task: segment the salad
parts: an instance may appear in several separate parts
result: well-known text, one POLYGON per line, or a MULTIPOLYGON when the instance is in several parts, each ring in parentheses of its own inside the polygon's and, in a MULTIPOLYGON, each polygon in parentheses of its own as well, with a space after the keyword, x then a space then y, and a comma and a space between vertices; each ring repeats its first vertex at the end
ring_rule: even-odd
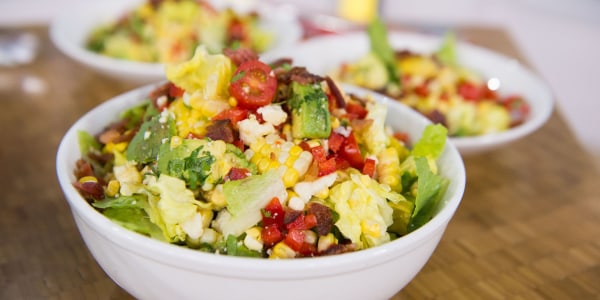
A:
POLYGON ((433 53, 418 53, 408 50, 393 50, 389 43, 385 26, 380 20, 376 19, 367 27, 371 48, 368 53, 354 61, 344 63, 330 74, 334 79, 383 93, 413 108, 427 117, 433 122, 444 125, 448 130, 448 135, 453 137, 466 136, 476 136, 505 131, 522 123, 529 117, 529 106, 523 97, 516 95, 507 95, 503 96, 498 93, 499 81, 489 80, 473 70, 460 65, 456 56, 456 41, 452 32, 448 32, 439 48, 433 53))
POLYGON ((401 237, 420 227, 432 218, 450 180, 438 174, 437 160, 445 147, 447 130, 442 125, 428 125, 419 140, 411 141, 403 132, 394 132, 384 124, 388 107, 370 98, 345 93, 331 78, 315 75, 283 58, 269 65, 259 60, 257 55, 242 49, 214 55, 201 45, 190 60, 166 66, 167 82, 155 88, 142 103, 124 111, 99 133, 78 132, 82 157, 77 161, 73 185, 92 206, 107 217, 126 228, 162 241, 208 252, 226 255, 272 258, 310 257, 350 252, 377 246, 401 237))
POLYGON ((237 13, 230 8, 218 10, 211 6, 208 2, 192 0, 148 0, 123 16, 117 21, 97 27, 91 33, 86 42, 86 48, 100 54, 121 59, 143 62, 173 63, 188 60, 193 54, 197 46, 202 44, 212 53, 219 53, 225 48, 247 48, 259 53, 266 51, 272 45, 274 37, 272 33, 260 28, 259 23, 259 15, 255 13, 237 13))

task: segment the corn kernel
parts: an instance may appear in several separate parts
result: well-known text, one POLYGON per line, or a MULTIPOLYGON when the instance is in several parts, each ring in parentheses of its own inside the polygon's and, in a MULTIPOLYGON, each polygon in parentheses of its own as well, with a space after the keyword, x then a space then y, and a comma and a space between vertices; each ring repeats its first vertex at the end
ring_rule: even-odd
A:
POLYGON ((332 118, 331 123, 331 128, 334 129, 340 126, 340 122, 338 118, 332 118))
POLYGON ((371 220, 364 220, 361 224, 361 230, 363 234, 371 236, 376 238, 381 236, 381 234, 380 227, 378 223, 371 220))
POLYGON ((289 190, 288 193, 288 200, 289 200, 294 197, 299 197, 297 193, 292 190, 289 190))
POLYGON ((236 99, 233 97, 229 97, 228 102, 231 107, 236 107, 238 103, 237 104, 237 99, 236 99))
POLYGON ((120 189, 120 185, 119 181, 115 180, 110 180, 108 184, 106 189, 105 194, 110 197, 114 197, 119 191, 120 189))
POLYGON ((287 205, 290 208, 297 211, 303 211, 305 206, 305 204, 303 200, 296 196, 289 199, 287 205))
POLYGON ((85 177, 81 177, 79 180, 80 183, 85 183, 90 182, 97 183, 98 181, 96 177, 92 176, 83 176, 85 177))
POLYGON ((270 259, 278 259, 293 258, 296 256, 296 252, 288 246, 283 242, 279 242, 270 250, 272 250, 269 256, 270 259))
POLYGON ((304 233, 305 233, 305 237, 304 242, 309 244, 313 244, 313 245, 317 243, 318 237, 316 233, 314 231, 310 230, 305 230, 304 233))
POLYGON ((323 252, 329 249, 332 245, 337 244, 337 240, 332 233, 327 234, 327 235, 319 237, 317 244, 317 251, 319 252, 323 252))
POLYGON ((314 194, 314 196, 320 199, 326 199, 329 195, 330 189, 327 187, 314 194))
POLYGON ((298 156, 304 151, 301 146, 295 145, 291 147, 289 151, 290 155, 294 156, 298 156))
POLYGON ((283 180, 285 188, 294 186, 294 184, 298 181, 299 175, 298 171, 292 168, 287 168, 283 176, 283 180))
POLYGON ((265 157, 262 158, 261 157, 257 163, 256 163, 258 170, 262 173, 268 170, 271 164, 271 160, 269 158, 265 157))
POLYGON ((255 251, 262 251, 263 245, 263 243, 261 235, 261 229, 257 227, 253 227, 245 231, 246 235, 244 239, 244 245, 248 248, 255 251))

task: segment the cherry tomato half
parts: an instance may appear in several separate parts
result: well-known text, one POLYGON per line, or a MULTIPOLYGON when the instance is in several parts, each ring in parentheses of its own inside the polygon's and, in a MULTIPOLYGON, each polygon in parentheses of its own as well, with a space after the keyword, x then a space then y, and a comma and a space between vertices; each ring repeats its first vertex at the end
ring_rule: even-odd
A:
POLYGON ((277 81, 275 76, 271 69, 268 65, 257 60, 251 60, 245 62, 240 65, 233 76, 229 89, 230 94, 238 100, 238 106, 249 109, 253 109, 270 104, 275 96, 277 89, 277 81))

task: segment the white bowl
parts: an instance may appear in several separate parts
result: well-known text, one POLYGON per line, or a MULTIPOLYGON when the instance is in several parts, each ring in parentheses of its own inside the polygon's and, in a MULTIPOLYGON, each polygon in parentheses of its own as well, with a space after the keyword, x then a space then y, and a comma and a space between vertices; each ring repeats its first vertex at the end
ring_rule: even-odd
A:
MULTIPOLYGON (((553 110, 554 102, 551 91, 543 81, 531 71, 516 60, 483 48, 465 43, 457 43, 457 57, 460 64, 477 72, 485 78, 498 78, 500 82, 499 94, 517 94, 522 95, 530 106, 531 110, 530 118, 520 125, 503 132, 469 137, 452 137, 451 139, 462 155, 477 153, 497 148, 524 137, 541 127, 549 118, 553 110)), ((313 38, 288 48, 273 51, 261 58, 266 61, 271 61, 283 57, 293 58, 294 64, 305 66, 312 72, 318 74, 326 74, 337 68, 341 63, 354 61, 369 51, 370 47, 368 36, 363 32, 346 33, 313 38)), ((433 53, 441 43, 441 37, 413 33, 389 32, 390 45, 395 49, 408 49, 420 53, 433 53)))
MULTIPOLYGON (((120 112, 144 99, 153 86, 146 86, 108 100, 79 119, 68 131, 60 143, 56 161, 58 178, 79 230, 90 252, 107 274, 120 286, 139 299, 259 299, 388 299, 405 286, 421 269, 434 251, 462 198, 466 180, 463 162, 457 150, 452 144, 448 144, 439 160, 439 172, 450 180, 450 184, 434 218, 418 229, 403 237, 383 245, 356 252, 323 257, 277 260, 234 257, 201 252, 155 240, 128 230, 114 223, 96 210, 83 199, 72 185, 75 162, 80 156, 77 137, 79 129, 95 134, 111 121, 115 120, 120 112)), ((429 121, 409 108, 397 105, 391 106, 388 121, 393 128, 406 131, 417 139, 429 121)), ((361 95, 370 92, 345 86, 346 91, 361 95)), ((377 95, 373 95, 379 100, 387 103, 392 101, 377 95)))
MULTIPOLYGON (((96 27, 119 18, 126 12, 138 6, 143 0, 104 0, 84 3, 65 8, 61 14, 52 20, 50 27, 50 35, 51 39, 58 49, 74 60, 103 74, 123 80, 139 83, 150 83, 165 79, 164 65, 159 63, 146 63, 113 58, 95 53, 85 48, 85 42, 91 31, 96 27)), ((274 44, 270 50, 262 54, 295 44, 302 36, 302 28, 294 11, 284 6, 272 6, 261 4, 254 7, 261 19, 261 27, 273 32, 276 38, 274 44)), ((214 2, 216 8, 221 7, 223 2, 215 0, 210 2, 214 2)))

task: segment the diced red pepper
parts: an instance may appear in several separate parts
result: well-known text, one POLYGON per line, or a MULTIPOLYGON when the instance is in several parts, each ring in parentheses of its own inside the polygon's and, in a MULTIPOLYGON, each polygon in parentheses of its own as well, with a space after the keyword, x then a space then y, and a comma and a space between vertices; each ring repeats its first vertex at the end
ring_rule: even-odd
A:
POLYGON ((364 165, 362 171, 362 173, 369 176, 373 178, 375 173, 376 162, 374 159, 368 158, 366 159, 365 160, 364 165))
POLYGON ((275 225, 280 228, 282 228, 284 223, 284 219, 285 213, 281 204, 278 198, 274 197, 265 207, 262 211, 262 220, 263 226, 275 225))
POLYGON ((304 220, 305 225, 306 229, 310 229, 317 225, 317 218, 315 214, 310 213, 305 215, 304 220))
POLYGON ((307 230, 312 228, 317 225, 317 220, 315 215, 314 214, 310 214, 304 215, 305 214, 301 214, 297 217, 291 222, 285 225, 286 229, 290 230, 297 229, 307 230))
POLYGON ((408 143, 410 139, 409 135, 405 132, 394 132, 393 137, 400 141, 405 142, 403 143, 408 143))
POLYGON ((245 151, 245 146, 243 141, 239 139, 235 140, 234 140, 232 144, 238 148, 243 152, 245 151))
POLYGON ((326 154, 325 150, 322 145, 321 147, 319 144, 319 146, 315 146, 311 148, 310 149, 311 154, 313 155, 313 159, 319 163, 324 162, 326 159, 326 154))
POLYGON ((309 151, 310 153, 311 149, 311 148, 309 144, 305 141, 301 141, 299 144, 299 146, 305 151, 309 151))
POLYGON ((319 177, 327 175, 332 173, 336 171, 337 170, 336 165, 336 157, 332 157, 322 162, 318 162, 318 175, 319 177))
POLYGON ((284 240, 284 241, 289 247, 295 251, 299 251, 302 247, 304 243, 305 238, 305 234, 304 230, 300 229, 292 229, 290 230, 289 230, 284 240))
POLYGON ((359 170, 363 168, 364 161, 357 143, 354 134, 351 132, 349 136, 345 140, 342 147, 340 154, 345 160, 347 160, 350 165, 351 166, 359 170))
POLYGON ((316 246, 313 244, 311 244, 304 242, 301 247, 297 252, 300 253, 301 256, 312 256, 316 254, 317 252, 316 246))
POLYGON ((460 95, 466 100, 477 101, 481 99, 482 94, 482 90, 481 86, 479 86, 471 82, 463 82, 458 85, 457 92, 460 95))
POLYGON ((239 121, 246 119, 248 117, 249 111, 245 109, 237 107, 232 108, 228 109, 222 111, 212 118, 213 121, 218 120, 224 120, 228 119, 230 120, 232 124, 236 125, 239 121))
POLYGON ((335 132, 332 132, 329 137, 328 140, 328 146, 331 151, 335 153, 337 153, 341 147, 345 139, 346 138, 342 135, 335 132))
POLYGON ((271 247, 275 245, 277 243, 283 240, 284 238, 283 234, 276 224, 272 224, 270 225, 264 226, 261 232, 261 237, 265 246, 267 247, 271 247))
POLYGON ((335 156, 336 165, 336 169, 339 170, 344 170, 350 167, 350 165, 348 161, 342 157, 340 156, 335 156))
POLYGON ((248 169, 242 168, 233 167, 230 171, 227 177, 231 180, 237 180, 242 179, 247 177, 250 173, 248 169))
POLYGON ((174 98, 183 96, 184 92, 184 90, 178 87, 172 83, 169 83, 169 88, 168 93, 170 97, 174 98))
POLYGON ((516 95, 511 95, 502 100, 501 103, 509 112, 511 118, 511 122, 510 126, 512 127, 518 125, 522 123, 529 117, 530 111, 530 107, 526 101, 520 96, 516 95))
POLYGON ((354 116, 359 119, 363 119, 367 116, 368 110, 360 104, 351 102, 346 104, 346 110, 348 114, 354 116))
POLYGON ((429 95, 429 91, 428 87, 426 83, 423 83, 414 88, 415 93, 421 97, 426 97, 429 95))

